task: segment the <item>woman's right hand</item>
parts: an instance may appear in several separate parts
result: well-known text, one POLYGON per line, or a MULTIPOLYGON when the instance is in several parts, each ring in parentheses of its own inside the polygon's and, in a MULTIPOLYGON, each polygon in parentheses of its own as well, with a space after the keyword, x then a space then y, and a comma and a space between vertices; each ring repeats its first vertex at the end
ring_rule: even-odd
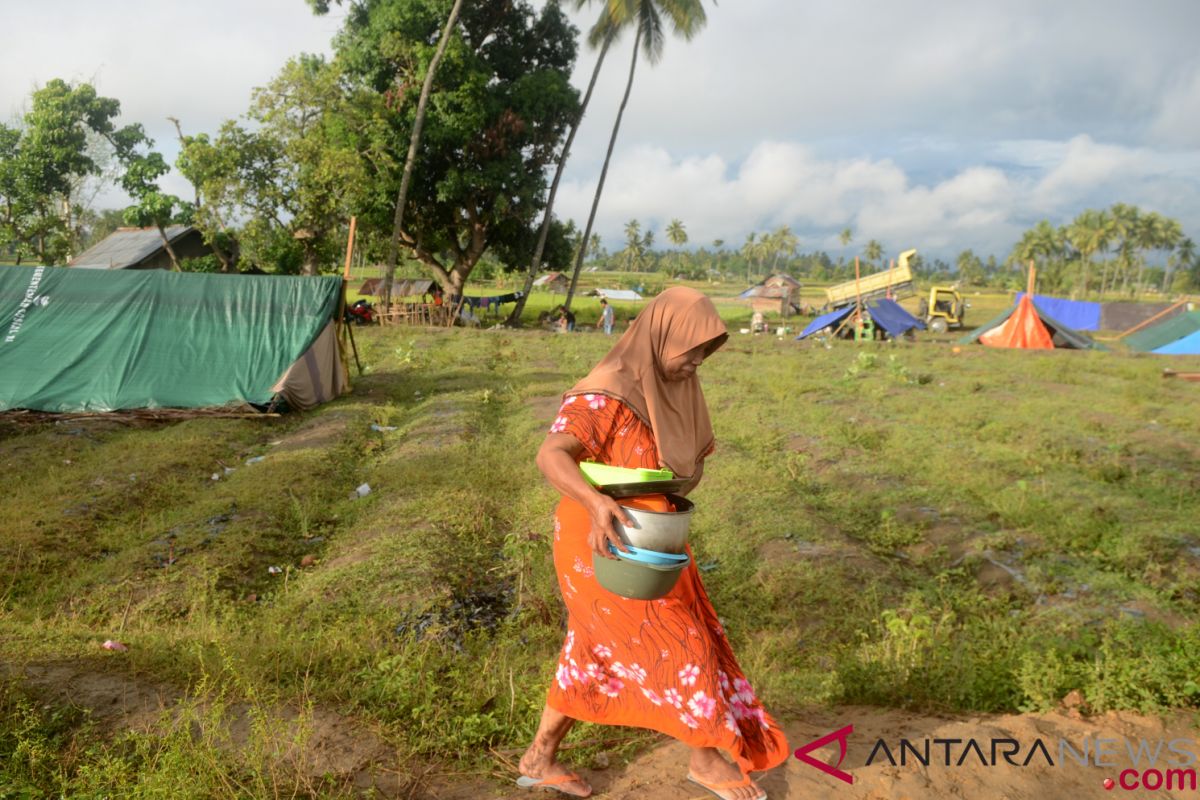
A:
POLYGON ((632 527, 634 523, 617 501, 611 497, 597 492, 594 501, 587 506, 591 520, 591 526, 588 538, 588 543, 594 554, 615 560, 616 556, 609 550, 609 543, 623 552, 628 552, 627 546, 622 542, 613 525, 614 517, 624 525, 632 527))

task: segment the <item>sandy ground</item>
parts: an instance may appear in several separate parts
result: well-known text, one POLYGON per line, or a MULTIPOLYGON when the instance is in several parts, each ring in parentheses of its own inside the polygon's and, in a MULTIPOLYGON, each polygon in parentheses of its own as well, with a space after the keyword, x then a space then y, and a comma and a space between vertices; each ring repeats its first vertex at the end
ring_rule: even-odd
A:
MULTIPOLYGON (((1166 719, 1119 713, 1088 717, 1071 708, 1045 715, 928 715, 868 707, 817 709, 784 724, 792 750, 852 725, 842 770, 854 779, 851 785, 793 757, 780 767, 755 777, 773 800, 828 797, 864 800, 916 798, 995 798, 999 800, 1083 800, 1090 797, 1200 798, 1200 788, 1125 789, 1118 784, 1106 790, 1105 779, 1120 780, 1122 771, 1135 768, 1126 744, 1137 752, 1142 739, 1151 750, 1162 745, 1156 765, 1142 757, 1137 774, 1126 773, 1126 785, 1148 778, 1151 785, 1179 760, 1166 743, 1200 755, 1200 717, 1180 713, 1166 719), (1040 738, 1055 766, 1038 751, 1028 765, 984 765, 966 743, 973 738, 990 761, 993 739, 1017 739, 1019 749, 1013 759, 1021 764, 1040 738), (948 739, 962 742, 931 745, 932 758, 928 767, 909 757, 907 765, 900 765, 900 738, 924 747, 924 740, 948 739), (1078 752, 1087 744, 1093 762, 1085 766, 1070 758, 1060 759, 1059 740, 1064 739, 1078 752), (881 738, 893 752, 895 767, 878 751, 870 766, 865 762, 881 738), (1104 744, 1103 766, 1095 765, 1095 740, 1112 740, 1104 744), (949 747, 951 766, 945 766, 945 748, 949 747), (1140 772, 1157 766, 1160 775, 1140 772)), ((375 790, 376 796, 441 800, 563 796, 556 793, 524 791, 509 782, 450 775, 431 765, 400 764, 383 739, 361 721, 317 708, 310 717, 311 732, 299 749, 284 759, 306 777, 334 776, 361 791, 375 790)), ((147 729, 181 701, 178 692, 117 671, 97 671, 94 665, 55 664, 27 665, 19 668, 29 686, 49 699, 89 708, 95 720, 114 729, 147 729)), ((600 796, 617 799, 696 800, 712 796, 685 780, 687 749, 678 743, 665 742, 626 764, 600 769, 578 768, 600 796)), ((234 707, 226 713, 229 746, 238 747, 249 734, 248 710, 234 707)), ((837 766, 840 745, 835 740, 810 755, 826 763, 837 766)), ((285 731, 295 712, 279 708, 276 717, 285 731)), ((497 764, 497 776, 507 771, 503 764, 497 764)))

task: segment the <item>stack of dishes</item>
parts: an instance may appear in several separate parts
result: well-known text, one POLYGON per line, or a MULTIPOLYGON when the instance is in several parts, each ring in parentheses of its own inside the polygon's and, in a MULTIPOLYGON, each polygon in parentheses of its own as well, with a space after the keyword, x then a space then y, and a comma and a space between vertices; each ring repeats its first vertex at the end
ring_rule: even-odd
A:
POLYGON ((600 585, 617 595, 631 599, 650 600, 661 598, 671 591, 682 572, 691 563, 688 554, 668 554, 631 547, 624 553, 610 544, 609 548, 617 559, 593 558, 595 576, 600 585))

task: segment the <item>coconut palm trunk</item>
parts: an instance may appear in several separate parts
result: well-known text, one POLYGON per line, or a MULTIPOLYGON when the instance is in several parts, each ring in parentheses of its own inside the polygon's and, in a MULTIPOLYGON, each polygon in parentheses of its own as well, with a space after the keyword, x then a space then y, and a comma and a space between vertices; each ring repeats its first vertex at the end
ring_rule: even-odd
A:
POLYGON ((424 80, 415 115, 414 124, 396 203, 394 222, 381 294, 384 307, 390 306, 391 291, 398 259, 400 239, 407 196, 414 168, 416 153, 419 145, 429 97, 438 65, 446 49, 453 29, 463 5, 464 0, 455 0, 424 80))
POLYGON ((507 325, 516 327, 520 325, 520 320, 527 298, 531 291, 533 283, 539 270, 552 219, 553 208, 561 178, 576 134, 585 114, 607 52, 615 34, 610 34, 605 37, 575 123, 571 128, 559 159, 549 193, 535 249, 526 278, 522 294, 517 300, 514 309, 506 321, 507 325))
POLYGON ((630 95, 635 73, 639 47, 642 41, 643 27, 639 21, 633 44, 633 50, 627 85, 617 115, 587 223, 575 261, 572 278, 564 304, 566 308, 570 308, 577 285, 578 279, 586 253, 588 244, 615 144, 619 131, 623 115, 630 95))

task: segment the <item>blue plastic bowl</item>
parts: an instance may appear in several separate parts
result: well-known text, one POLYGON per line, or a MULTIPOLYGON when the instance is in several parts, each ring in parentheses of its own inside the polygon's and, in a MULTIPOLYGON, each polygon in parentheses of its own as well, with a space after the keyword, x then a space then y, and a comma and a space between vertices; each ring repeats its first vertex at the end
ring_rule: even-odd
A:
POLYGON ((675 566, 688 561, 690 557, 685 553, 665 553, 627 545, 627 551, 618 550, 613 544, 609 542, 609 550, 619 558, 634 562, 662 566, 675 566))

